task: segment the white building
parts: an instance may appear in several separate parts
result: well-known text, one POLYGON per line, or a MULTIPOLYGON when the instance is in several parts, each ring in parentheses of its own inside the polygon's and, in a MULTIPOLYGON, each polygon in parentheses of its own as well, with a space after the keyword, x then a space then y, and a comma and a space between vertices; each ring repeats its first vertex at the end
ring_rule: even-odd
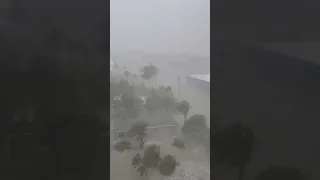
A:
POLYGON ((112 59, 110 57, 110 72, 113 71, 114 65, 114 63, 112 59))
POLYGON ((187 78, 187 85, 192 86, 190 87, 195 88, 203 91, 206 92, 210 93, 210 74, 197 74, 199 75, 193 74, 195 75, 188 75, 187 78))

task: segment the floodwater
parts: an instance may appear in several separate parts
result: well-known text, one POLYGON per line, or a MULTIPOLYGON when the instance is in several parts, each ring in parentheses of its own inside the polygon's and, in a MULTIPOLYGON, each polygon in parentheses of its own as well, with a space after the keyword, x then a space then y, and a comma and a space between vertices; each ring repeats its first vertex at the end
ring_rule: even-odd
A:
MULTIPOLYGON (((122 179, 131 180, 163 180, 164 176, 161 175, 157 169, 149 169, 147 177, 141 178, 134 168, 131 167, 131 161, 134 156, 138 153, 143 154, 143 150, 136 149, 132 149, 124 152, 118 152, 114 150, 111 151, 110 160, 111 164, 110 166, 111 180, 124 180, 122 179)), ((178 161, 182 164, 188 164, 190 169, 203 169, 209 173, 210 165, 209 159, 204 150, 200 147, 193 146, 191 145, 185 149, 179 149, 170 145, 170 143, 162 141, 156 141, 148 140, 146 145, 155 143, 160 145, 160 152, 162 157, 169 154, 175 156, 178 161)), ((208 174, 207 177, 201 177, 205 180, 209 180, 208 174)), ((184 168, 181 165, 180 168, 184 168)))
MULTIPOLYGON (((156 86, 171 86, 175 97, 179 100, 186 100, 190 103, 192 107, 189 112, 189 117, 194 114, 202 114, 206 116, 208 120, 208 125, 210 125, 210 94, 189 86, 187 85, 185 77, 190 73, 176 66, 171 66, 167 61, 154 61, 151 63, 158 68, 158 73, 156 79, 156 86), (180 90, 178 93, 178 76, 180 76, 180 90)), ((175 156, 181 164, 189 164, 189 169, 197 170, 200 169, 205 169, 208 173, 210 168, 209 156, 203 147, 190 144, 186 144, 186 149, 179 149, 170 145, 173 141, 174 135, 167 133, 162 133, 147 139, 145 143, 150 144, 154 143, 160 145, 160 151, 162 157, 169 154, 175 156)), ((121 153, 111 149, 110 159, 111 164, 110 166, 111 180, 162 180, 165 178, 158 172, 160 171, 150 169, 148 173, 148 177, 141 178, 131 166, 131 159, 138 153, 143 154, 143 150, 133 149, 121 153)), ((148 65, 149 62, 140 57, 132 55, 126 56, 125 55, 119 56, 114 60, 121 68, 123 66, 133 74, 140 75, 140 70, 143 66, 148 65)), ((183 116, 177 115, 173 117, 181 126, 183 123, 183 116)), ((116 143, 111 134, 110 142, 113 144, 116 143)), ((205 177, 201 178, 205 180, 210 179, 205 177)), ((203 74, 207 74, 209 72, 204 71, 203 74)))
MULTIPOLYGON (((186 100, 190 103, 192 107, 189 112, 189 117, 194 114, 202 114, 206 116, 208 120, 208 124, 210 127, 210 93, 204 93, 204 91, 195 87, 193 88, 188 85, 186 81, 186 76, 192 71, 187 70, 182 67, 180 68, 177 66, 173 66, 166 61, 155 60, 151 63, 158 68, 158 74, 156 78, 156 83, 158 87, 162 85, 167 86, 171 86, 174 94, 177 99, 182 100, 186 100), (178 92, 178 76, 180 76, 180 87, 178 92)), ((119 66, 125 65, 128 70, 139 75, 140 70, 143 66, 148 65, 149 61, 144 59, 140 57, 131 56, 127 56, 123 55, 124 56, 116 56, 119 57, 115 60, 118 64, 122 64, 119 66)), ((201 73, 206 74, 208 73, 207 69, 202 72, 197 70, 199 74, 201 73)), ((195 67, 198 61, 194 60, 195 67)), ((178 119, 181 123, 182 117, 178 119)), ((188 66, 192 66, 190 62, 188 66)))

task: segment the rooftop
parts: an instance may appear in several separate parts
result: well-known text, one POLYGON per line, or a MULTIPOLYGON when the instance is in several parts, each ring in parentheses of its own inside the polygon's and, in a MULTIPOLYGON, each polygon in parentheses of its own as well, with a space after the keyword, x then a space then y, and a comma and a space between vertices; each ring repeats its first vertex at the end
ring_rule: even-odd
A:
POLYGON ((210 74, 202 74, 200 75, 190 75, 187 77, 195 78, 193 79, 198 79, 203 81, 210 82, 210 74))

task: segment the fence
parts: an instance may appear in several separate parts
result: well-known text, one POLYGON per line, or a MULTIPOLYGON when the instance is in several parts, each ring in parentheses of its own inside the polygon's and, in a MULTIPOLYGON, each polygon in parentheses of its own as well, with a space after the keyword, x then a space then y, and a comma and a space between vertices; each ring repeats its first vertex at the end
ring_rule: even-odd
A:
MULTIPOLYGON (((156 136, 156 133, 158 133, 159 129, 167 128, 171 130, 176 126, 172 125, 163 125, 161 126, 155 126, 147 127, 148 133, 148 134, 151 138, 152 136, 156 136)), ((116 130, 115 133, 115 140, 123 138, 125 140, 129 139, 128 138, 128 134, 127 136, 129 130, 116 130)))
POLYGON ((183 176, 166 177, 164 177, 164 180, 197 180, 199 179, 194 176, 185 172, 181 175, 183 176))

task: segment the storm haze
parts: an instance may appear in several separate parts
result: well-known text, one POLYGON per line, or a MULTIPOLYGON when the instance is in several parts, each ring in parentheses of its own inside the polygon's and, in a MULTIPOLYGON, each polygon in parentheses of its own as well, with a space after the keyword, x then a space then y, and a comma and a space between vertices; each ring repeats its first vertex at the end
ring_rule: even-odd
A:
POLYGON ((110 5, 110 33, 111 43, 110 41, 111 52, 118 53, 118 52, 135 51, 142 51, 148 53, 175 54, 185 54, 205 56, 209 57, 210 49, 210 0, 173 0, 164 0, 160 1, 148 0, 138 0, 134 1, 126 0, 111 0, 110 5))

